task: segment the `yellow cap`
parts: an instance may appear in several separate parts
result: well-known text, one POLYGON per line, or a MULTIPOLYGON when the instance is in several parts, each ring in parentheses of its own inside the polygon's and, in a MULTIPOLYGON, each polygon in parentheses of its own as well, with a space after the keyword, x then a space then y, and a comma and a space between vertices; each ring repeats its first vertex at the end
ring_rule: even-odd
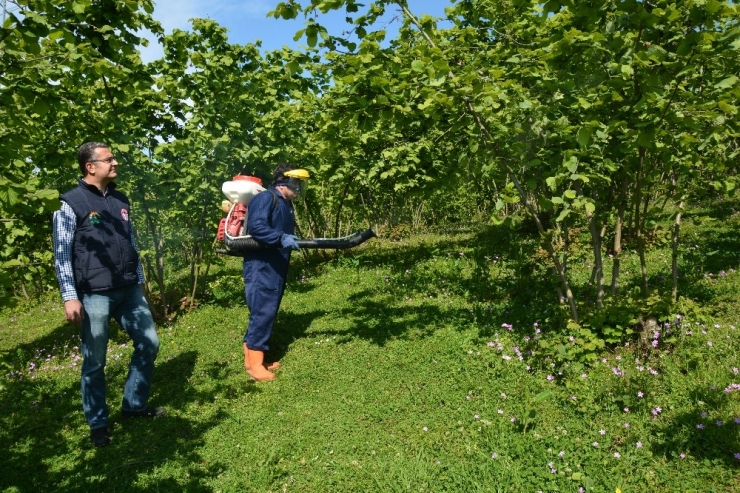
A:
POLYGON ((307 179, 310 177, 310 176, 308 171, 304 169, 294 169, 284 173, 284 176, 291 178, 302 179, 300 180, 307 179))

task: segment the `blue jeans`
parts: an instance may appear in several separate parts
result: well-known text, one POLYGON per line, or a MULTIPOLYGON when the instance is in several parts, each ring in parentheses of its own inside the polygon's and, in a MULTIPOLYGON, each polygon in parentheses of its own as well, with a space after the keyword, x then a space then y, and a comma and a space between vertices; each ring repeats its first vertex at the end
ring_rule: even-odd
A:
POLYGON ((134 352, 131 359, 123 396, 122 411, 137 411, 145 408, 148 400, 152 373, 159 346, 155 325, 144 294, 138 285, 134 285, 101 292, 83 293, 81 299, 84 309, 84 316, 82 322, 82 352, 83 358, 81 382, 83 409, 91 430, 107 426, 109 413, 106 401, 106 382, 104 373, 109 335, 109 323, 112 316, 132 339, 134 346, 134 352))

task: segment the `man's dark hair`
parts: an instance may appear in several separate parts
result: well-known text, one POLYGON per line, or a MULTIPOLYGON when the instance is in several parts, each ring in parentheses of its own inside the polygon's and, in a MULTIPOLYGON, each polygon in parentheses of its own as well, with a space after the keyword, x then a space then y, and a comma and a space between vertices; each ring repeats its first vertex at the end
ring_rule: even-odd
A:
POLYGON ((296 169, 293 165, 286 163, 280 163, 275 169, 273 173, 273 183, 277 183, 283 181, 287 181, 284 173, 291 170, 296 169))
POLYGON ((109 148, 108 144, 97 142, 87 142, 80 146, 77 153, 77 157, 79 168, 83 176, 85 176, 87 172, 86 167, 86 163, 90 161, 93 157, 95 153, 95 149, 100 148, 109 148))

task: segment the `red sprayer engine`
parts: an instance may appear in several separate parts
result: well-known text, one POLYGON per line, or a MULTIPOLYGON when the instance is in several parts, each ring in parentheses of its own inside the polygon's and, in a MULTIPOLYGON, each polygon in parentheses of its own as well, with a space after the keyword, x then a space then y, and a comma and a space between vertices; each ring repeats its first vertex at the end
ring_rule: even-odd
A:
POLYGON ((220 221, 217 236, 218 241, 232 240, 237 238, 246 236, 246 215, 248 203, 256 194, 265 190, 262 184, 262 180, 254 176, 242 175, 235 175, 231 181, 224 182, 221 189, 228 199, 222 202, 222 210, 228 215, 220 221))

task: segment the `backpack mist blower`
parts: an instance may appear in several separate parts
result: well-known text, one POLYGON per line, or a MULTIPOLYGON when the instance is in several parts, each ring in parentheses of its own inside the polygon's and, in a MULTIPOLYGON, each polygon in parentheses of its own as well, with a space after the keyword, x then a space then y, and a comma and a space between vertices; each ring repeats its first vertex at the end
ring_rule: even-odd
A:
MULTIPOLYGON (((222 191, 227 198, 221 205, 222 210, 227 216, 220 221, 216 240, 223 242, 224 248, 217 248, 216 252, 220 254, 239 256, 249 250, 269 248, 253 239, 247 232, 247 210, 249 202, 255 195, 264 191, 262 180, 253 176, 237 175, 230 181, 223 182, 222 191)), ((298 239, 297 243, 300 248, 327 249, 344 249, 354 247, 376 236, 375 232, 371 228, 340 238, 328 238, 298 239)), ((277 198, 273 196, 273 208, 277 198)), ((304 170, 292 170, 299 173, 302 171, 307 174, 304 170)))

